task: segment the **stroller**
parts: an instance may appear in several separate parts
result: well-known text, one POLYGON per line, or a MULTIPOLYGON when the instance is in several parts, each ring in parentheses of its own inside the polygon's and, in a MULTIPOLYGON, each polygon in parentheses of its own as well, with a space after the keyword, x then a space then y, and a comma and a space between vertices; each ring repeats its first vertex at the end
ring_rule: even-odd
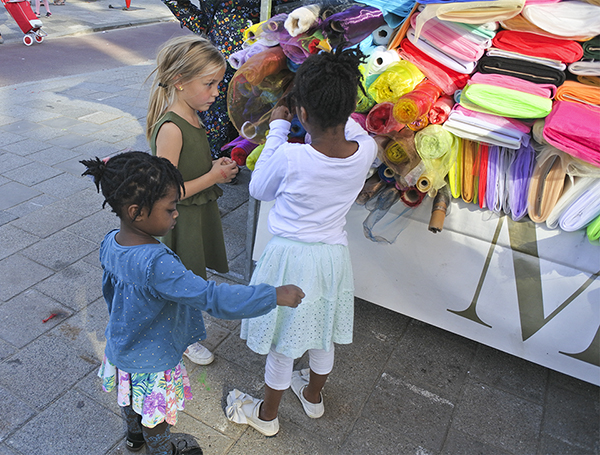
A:
POLYGON ((35 42, 42 43, 47 34, 41 29, 43 24, 32 11, 29 0, 1 0, 8 12, 13 18, 24 34, 23 41, 26 46, 30 46, 35 42))

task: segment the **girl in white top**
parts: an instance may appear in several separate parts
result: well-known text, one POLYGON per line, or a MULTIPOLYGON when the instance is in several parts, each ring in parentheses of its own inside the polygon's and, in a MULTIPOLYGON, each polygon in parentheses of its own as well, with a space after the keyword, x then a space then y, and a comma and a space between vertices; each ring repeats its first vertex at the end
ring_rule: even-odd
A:
POLYGON ((263 150, 253 172, 250 184, 250 195, 262 201, 276 201, 268 216, 268 229, 274 236, 267 246, 258 263, 251 282, 272 284, 297 283, 306 294, 302 305, 295 309, 279 308, 261 317, 242 321, 241 336, 252 350, 260 354, 267 354, 264 402, 234 389, 228 396, 226 414, 231 421, 249 424, 267 436, 275 435, 279 430, 278 409, 283 392, 291 386, 309 417, 316 418, 323 416, 324 408, 321 390, 333 367, 334 343, 347 344, 352 342, 354 303, 353 277, 345 229, 345 217, 364 184, 367 173, 376 156, 377 144, 350 116, 354 111, 362 77, 358 67, 364 57, 357 49, 338 50, 334 53, 323 53, 309 57, 298 69, 290 97, 295 112, 311 139, 310 144, 287 143, 293 116, 287 106, 276 106, 271 116, 269 133, 263 150), (294 361, 308 351, 310 370, 292 371, 294 361))

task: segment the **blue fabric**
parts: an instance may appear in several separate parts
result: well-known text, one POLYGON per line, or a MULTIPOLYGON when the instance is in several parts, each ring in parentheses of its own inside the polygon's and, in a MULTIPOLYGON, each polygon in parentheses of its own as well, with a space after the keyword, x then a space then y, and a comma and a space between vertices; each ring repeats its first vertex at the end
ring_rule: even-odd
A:
POLYGON ((109 320, 105 333, 107 341, 105 354, 116 367, 126 372, 161 372, 175 367, 180 360, 187 346, 206 337, 201 310, 212 316, 223 319, 253 318, 267 313, 276 307, 276 292, 274 287, 263 284, 252 286, 217 284, 211 281, 207 281, 187 270, 176 255, 162 243, 125 247, 118 244, 115 239, 118 229, 107 234, 100 247, 100 259, 103 270, 103 294, 108 306, 109 320))

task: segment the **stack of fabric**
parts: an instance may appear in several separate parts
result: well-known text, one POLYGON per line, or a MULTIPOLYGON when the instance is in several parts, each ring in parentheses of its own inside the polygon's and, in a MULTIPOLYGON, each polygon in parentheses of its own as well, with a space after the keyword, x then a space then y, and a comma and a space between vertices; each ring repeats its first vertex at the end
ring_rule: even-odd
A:
MULTIPOLYGON (((398 191, 397 200, 411 208, 419 205, 427 193, 430 197, 447 184, 452 196, 491 211, 509 215, 516 221, 526 218, 563 231, 585 230, 590 241, 597 243, 600 236, 600 53, 600 6, 596 0, 462 0, 450 3, 445 0, 403 1, 365 0, 366 7, 354 4, 338 5, 334 11, 318 4, 302 7, 248 28, 244 49, 228 58, 238 71, 229 87, 229 110, 247 149, 259 154, 268 126, 268 114, 287 89, 298 66, 312 53, 329 52, 338 45, 358 46, 368 58, 363 68, 365 92, 359 91, 356 117, 375 138, 381 148, 367 186, 379 189, 361 195, 362 204, 378 195, 398 191), (256 68, 270 67, 269 74, 254 76, 247 63, 253 61, 256 68)), ((289 140, 304 140, 297 135, 289 140)))

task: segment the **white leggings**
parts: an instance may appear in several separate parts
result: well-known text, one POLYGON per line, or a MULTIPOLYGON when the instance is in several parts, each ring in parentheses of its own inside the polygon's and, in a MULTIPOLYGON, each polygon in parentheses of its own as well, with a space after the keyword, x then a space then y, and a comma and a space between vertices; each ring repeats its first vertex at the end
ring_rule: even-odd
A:
MULTIPOLYGON (((271 389, 278 390, 287 390, 290 386, 293 369, 294 359, 278 353, 272 348, 267 356, 265 370, 265 382, 271 389)), ((320 349, 309 349, 309 365, 311 370, 315 373, 321 375, 327 375, 332 371, 334 362, 334 346, 332 342, 331 349, 327 351, 320 349)))

